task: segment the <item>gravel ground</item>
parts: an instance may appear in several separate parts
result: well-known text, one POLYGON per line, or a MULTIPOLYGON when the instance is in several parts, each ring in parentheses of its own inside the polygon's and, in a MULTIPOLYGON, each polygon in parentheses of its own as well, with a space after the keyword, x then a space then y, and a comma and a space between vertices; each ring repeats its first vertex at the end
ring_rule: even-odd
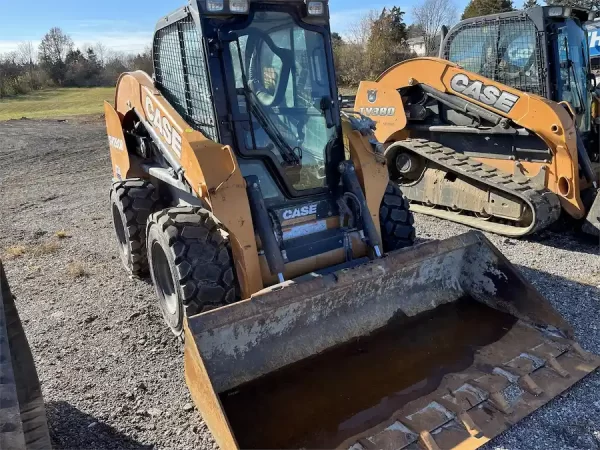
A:
MULTIPOLYGON (((110 165, 103 121, 95 119, 64 122, 23 120, 0 123, 0 250, 35 357, 44 392, 53 441, 56 448, 215 448, 215 443, 198 413, 193 408, 184 380, 181 347, 163 324, 150 283, 128 278, 121 270, 113 240, 108 204, 110 165)), ((545 233, 537 238, 522 241, 488 236, 573 325, 580 343, 588 350, 600 353, 600 263, 598 242, 564 234, 545 233)), ((600 449, 600 374, 593 374, 486 446, 491 449, 600 449)), ((418 215, 417 224, 420 239, 441 239, 466 231, 466 227, 418 215)))

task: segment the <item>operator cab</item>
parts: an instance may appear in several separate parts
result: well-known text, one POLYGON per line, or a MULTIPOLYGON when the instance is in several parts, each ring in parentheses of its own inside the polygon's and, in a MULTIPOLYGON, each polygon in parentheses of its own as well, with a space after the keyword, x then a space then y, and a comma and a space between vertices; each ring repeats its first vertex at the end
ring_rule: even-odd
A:
POLYGON ((243 175, 259 177, 266 204, 279 204, 291 199, 328 193, 338 189, 340 178, 337 167, 344 158, 344 151, 339 107, 335 101, 337 94, 330 40, 328 2, 321 1, 192 0, 188 6, 169 16, 158 24, 154 47, 155 75, 157 85, 188 122, 193 124, 208 137, 235 149, 243 175), (172 58, 180 49, 184 58, 172 58))
MULTIPOLYGON (((373 258, 382 256, 379 229, 374 224, 352 161, 346 161, 330 35, 328 0, 191 0, 189 6, 182 8, 159 22, 155 33, 153 53, 156 87, 189 125, 212 140, 232 148, 245 183, 253 222, 270 275, 263 274, 263 279, 274 285, 276 275, 281 283, 284 271, 292 276, 305 275, 303 261, 318 254, 316 270, 340 264, 354 264, 367 255, 373 258)), ((414 236, 410 213, 390 216, 387 228, 397 234, 385 248, 394 249, 412 243, 414 236), (401 221, 403 229, 394 228, 401 221)))
POLYGON ((575 112, 579 130, 584 135, 590 131, 592 98, 590 81, 591 75, 587 34, 582 25, 589 17, 588 11, 571 7, 553 6, 540 6, 521 11, 516 11, 468 19, 460 22, 449 31, 440 49, 440 57, 456 63, 470 71, 519 90, 541 96, 557 102, 567 101, 575 112))

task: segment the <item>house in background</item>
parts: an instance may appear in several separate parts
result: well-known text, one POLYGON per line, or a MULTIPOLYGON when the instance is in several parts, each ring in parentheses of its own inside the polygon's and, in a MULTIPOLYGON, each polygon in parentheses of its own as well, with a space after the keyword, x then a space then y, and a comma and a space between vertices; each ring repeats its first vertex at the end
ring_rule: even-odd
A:
POLYGON ((422 36, 418 36, 420 37, 416 37, 407 39, 407 44, 409 48, 410 51, 415 53, 418 56, 424 56, 426 55, 426 51, 424 37, 422 36))

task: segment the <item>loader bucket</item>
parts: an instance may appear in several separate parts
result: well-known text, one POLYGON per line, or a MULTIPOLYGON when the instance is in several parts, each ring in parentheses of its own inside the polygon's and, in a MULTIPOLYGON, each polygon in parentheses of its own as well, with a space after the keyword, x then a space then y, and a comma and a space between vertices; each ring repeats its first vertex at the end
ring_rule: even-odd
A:
POLYGON ((600 358, 582 350, 574 340, 570 326, 481 233, 472 232, 443 241, 435 241, 387 255, 381 259, 303 281, 287 282, 261 292, 250 299, 189 318, 186 327, 185 374, 194 401, 221 448, 271 448, 416 449, 477 448, 589 374, 600 364, 600 358))
POLYGON ((51 449, 51 443, 40 382, 36 370, 33 357, 15 304, 14 298, 9 288, 2 262, 0 260, 0 449, 17 450, 51 449))

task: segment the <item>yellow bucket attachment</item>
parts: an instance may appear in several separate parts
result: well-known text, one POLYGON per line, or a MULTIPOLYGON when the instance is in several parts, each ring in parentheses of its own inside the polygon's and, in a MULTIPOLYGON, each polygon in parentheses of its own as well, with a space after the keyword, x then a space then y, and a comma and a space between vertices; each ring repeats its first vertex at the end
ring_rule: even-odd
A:
POLYGON ((245 301, 189 318, 186 329, 185 368, 187 383, 198 408, 221 449, 318 448, 339 448, 351 450, 477 448, 586 376, 600 364, 600 358, 582 350, 574 340, 570 326, 481 233, 472 232, 446 240, 429 242, 356 267, 268 288, 245 301))

